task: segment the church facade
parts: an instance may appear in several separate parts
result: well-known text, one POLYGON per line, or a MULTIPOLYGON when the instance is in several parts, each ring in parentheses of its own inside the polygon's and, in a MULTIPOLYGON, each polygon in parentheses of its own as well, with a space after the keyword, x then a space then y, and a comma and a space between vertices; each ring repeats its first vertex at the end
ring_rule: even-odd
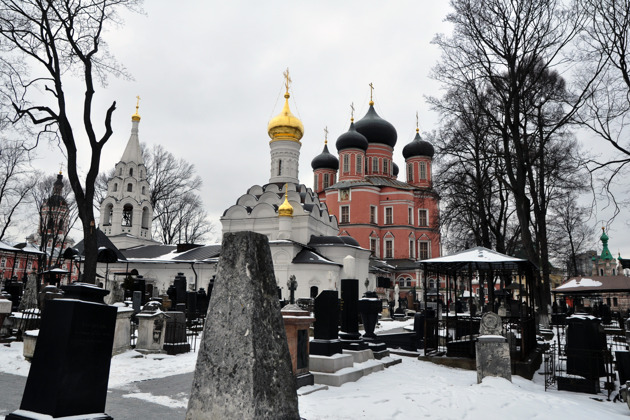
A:
POLYGON ((320 200, 339 221, 339 236, 352 236, 361 246, 370 250, 373 257, 383 260, 394 269, 396 283, 401 287, 421 287, 421 270, 418 261, 441 256, 439 225, 438 196, 432 187, 432 161, 435 148, 420 137, 418 127, 414 139, 403 148, 406 181, 398 181, 399 169, 393 159, 394 148, 397 142, 397 132, 393 125, 378 115, 371 99, 369 110, 363 118, 355 122, 353 117, 348 131, 340 135, 336 142, 338 157, 329 152, 327 141, 321 154, 315 157, 311 164, 314 174, 314 189, 320 200))
POLYGON ((289 298, 288 280, 294 275, 297 282, 296 297, 315 297, 319 291, 326 289, 338 289, 340 278, 355 278, 360 280, 360 295, 375 284, 375 278, 369 271, 370 252, 349 236, 338 237, 339 227, 336 215, 330 214, 326 205, 314 191, 299 182, 299 157, 304 128, 301 121, 292 114, 289 105, 289 77, 285 73, 286 81, 285 103, 282 112, 269 122, 267 129, 270 139, 270 176, 267 184, 253 186, 230 207, 221 216, 222 232, 253 231, 266 235, 269 239, 276 278, 283 298, 289 298))

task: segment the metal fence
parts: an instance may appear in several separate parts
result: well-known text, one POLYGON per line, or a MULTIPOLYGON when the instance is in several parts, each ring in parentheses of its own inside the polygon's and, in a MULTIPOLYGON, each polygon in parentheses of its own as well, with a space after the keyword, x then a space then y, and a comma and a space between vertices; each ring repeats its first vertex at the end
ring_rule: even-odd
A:
MULTIPOLYGON (((426 355, 445 355, 449 357, 460 357, 475 358, 475 341, 479 333, 481 317, 458 316, 456 317, 445 317, 440 320, 436 318, 425 318, 424 323, 424 328, 421 335, 424 349, 426 355)), ((529 354, 536 346, 536 327, 534 318, 503 317, 502 335, 508 340, 512 360, 519 361, 525 360, 529 354)))
POLYGON ((614 321, 604 326, 595 323, 593 327, 587 325, 582 329, 572 329, 570 321, 563 320, 554 325, 555 340, 544 353, 543 358, 545 381, 545 389, 554 389, 595 394, 603 393, 609 401, 612 393, 628 380, 630 380, 630 352, 622 322, 614 321))

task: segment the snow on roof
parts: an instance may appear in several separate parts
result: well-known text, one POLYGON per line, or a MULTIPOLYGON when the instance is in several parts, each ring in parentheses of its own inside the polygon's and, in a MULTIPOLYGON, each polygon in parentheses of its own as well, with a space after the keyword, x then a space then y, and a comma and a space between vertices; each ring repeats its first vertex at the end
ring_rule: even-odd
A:
POLYGON ((526 262, 526 260, 502 254, 496 251, 483 247, 477 247, 466 250, 446 256, 434 258, 421 261, 424 263, 439 263, 460 262, 493 263, 497 263, 506 262, 510 263, 521 262, 526 262))
POLYGON ((577 279, 572 279, 563 284, 554 290, 561 290, 569 288, 580 287, 598 287, 603 285, 603 283, 589 278, 575 278, 577 279))

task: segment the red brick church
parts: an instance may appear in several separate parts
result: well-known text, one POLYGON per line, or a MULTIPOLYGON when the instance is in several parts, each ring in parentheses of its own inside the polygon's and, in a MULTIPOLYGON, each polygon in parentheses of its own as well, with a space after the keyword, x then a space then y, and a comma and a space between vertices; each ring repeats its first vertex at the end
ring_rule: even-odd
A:
POLYGON ((393 159, 394 148, 397 142, 397 132, 393 125, 379 116, 374 109, 374 102, 370 101, 368 113, 355 123, 353 117, 348 131, 340 135, 336 142, 338 157, 330 153, 326 143, 322 153, 315 157, 311 164, 314 171, 314 190, 322 202, 326 203, 329 213, 337 217, 339 224, 339 234, 352 236, 363 247, 371 250, 375 258, 384 260, 394 268, 396 282, 402 287, 421 286, 417 283, 422 277, 419 261, 440 256, 440 243, 438 203, 439 197, 432 187, 432 160, 435 150, 430 143, 421 139, 418 128, 414 139, 403 148, 406 181, 398 180, 399 170, 393 159))

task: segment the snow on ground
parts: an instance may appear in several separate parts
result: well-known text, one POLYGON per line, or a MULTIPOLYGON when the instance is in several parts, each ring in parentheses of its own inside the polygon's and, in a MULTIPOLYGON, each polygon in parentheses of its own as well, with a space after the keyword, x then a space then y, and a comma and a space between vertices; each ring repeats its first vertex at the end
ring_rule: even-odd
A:
MULTIPOLYGON (((545 393, 542 375, 536 374, 533 382, 514 375, 512 382, 498 378, 485 378, 482 384, 476 384, 476 372, 440 366, 418 360, 414 357, 401 357, 402 363, 364 377, 358 381, 299 396, 300 415, 308 420, 329 419, 413 419, 417 418, 481 420, 496 419, 542 419, 565 418, 573 420, 586 419, 630 419, 630 411, 625 403, 606 402, 604 394, 592 395, 552 390, 545 393)), ((133 350, 113 357, 109 384, 110 388, 129 390, 128 398, 136 398, 171 407, 186 407, 188 397, 181 392, 168 396, 152 395, 148 393, 133 392, 133 382, 195 371, 196 356, 194 352, 174 356, 162 355, 143 355, 133 350)), ((30 364, 22 358, 22 343, 13 342, 9 347, 0 345, 0 371, 27 377, 30 364)), ((386 331, 414 323, 410 320, 405 322, 391 322, 383 321, 377 331, 386 331)))

